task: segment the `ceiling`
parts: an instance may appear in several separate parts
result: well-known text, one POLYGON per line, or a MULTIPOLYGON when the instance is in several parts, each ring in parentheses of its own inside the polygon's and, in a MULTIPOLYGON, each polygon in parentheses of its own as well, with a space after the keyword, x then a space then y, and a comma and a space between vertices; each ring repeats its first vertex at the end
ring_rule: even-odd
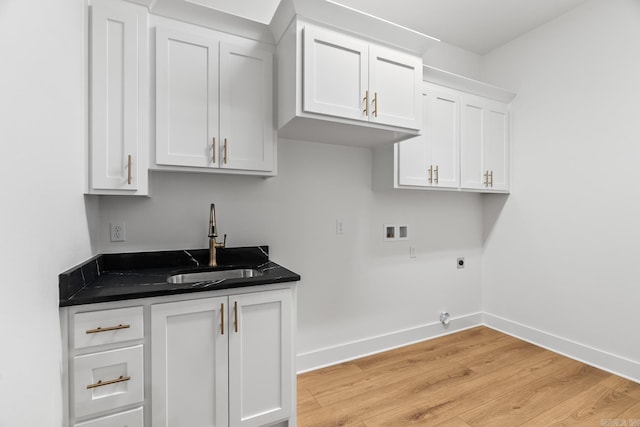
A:
MULTIPOLYGON (((574 8, 585 0, 392 0, 333 0, 331 1, 369 14, 439 39, 447 43, 481 55, 486 53, 574 8)), ((281 0, 187 0, 185 1, 240 16, 268 25, 281 0)))
POLYGON ((582 3, 585 0, 392 0, 334 0, 335 2, 373 15, 439 39, 444 42, 482 55, 549 21, 582 3))

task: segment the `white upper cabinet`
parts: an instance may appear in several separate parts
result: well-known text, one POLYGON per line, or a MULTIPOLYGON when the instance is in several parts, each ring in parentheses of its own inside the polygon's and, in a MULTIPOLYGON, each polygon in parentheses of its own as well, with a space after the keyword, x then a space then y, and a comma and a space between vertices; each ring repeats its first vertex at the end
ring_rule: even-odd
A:
POLYGON ((274 154, 273 85, 273 53, 257 48, 248 48, 221 42, 220 47, 220 137, 222 144, 222 156, 217 156, 222 168, 264 171, 273 170, 274 154))
POLYGON ((365 95, 368 90, 368 44, 358 39, 335 32, 308 25, 304 30, 304 50, 303 71, 304 75, 303 110, 307 112, 322 114, 358 120, 367 120, 365 95))
POLYGON ((421 94, 422 82, 422 60, 411 55, 381 46, 371 45, 369 51, 369 80, 370 120, 377 123, 412 129, 420 129, 423 123, 422 118, 421 94))
POLYGON ((312 25, 298 19, 293 21, 278 44, 278 121, 279 135, 283 137, 348 145, 370 146, 398 141, 417 135, 422 126, 421 80, 422 74, 422 58, 389 48, 340 32, 312 25))
POLYGON ((147 13, 145 8, 128 3, 100 0, 91 2, 90 49, 90 106, 89 194, 121 194, 148 195, 148 78, 147 13))
POLYGON ((218 160, 214 148, 218 130, 218 42, 213 41, 182 32, 158 27, 156 31, 156 121, 157 125, 156 146, 156 160, 157 164, 201 167, 218 167, 218 160))
POLYGON ((425 114, 422 135, 408 140, 397 143, 398 167, 398 186, 408 186, 450 188, 459 188, 459 147, 460 93, 425 83, 422 97, 425 114))
POLYGON ((253 44, 237 45, 217 38, 215 32, 205 35, 185 30, 170 29, 157 26, 156 34, 156 162, 159 166, 200 168, 208 171, 245 173, 267 175, 275 173, 275 133, 273 119, 273 53, 253 44))
POLYGON ((509 188, 509 119, 508 108, 506 104, 488 99, 466 94, 463 98, 462 117, 461 150, 461 188, 481 190, 487 192, 506 192, 509 188))

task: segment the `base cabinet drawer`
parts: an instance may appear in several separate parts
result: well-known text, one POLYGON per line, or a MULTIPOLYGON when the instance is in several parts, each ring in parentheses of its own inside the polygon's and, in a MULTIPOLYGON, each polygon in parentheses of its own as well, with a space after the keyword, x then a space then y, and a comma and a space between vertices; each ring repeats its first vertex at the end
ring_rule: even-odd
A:
POLYGON ((143 315, 143 306, 105 310, 76 313, 73 318, 74 338, 74 348, 79 349, 93 346, 123 342, 142 338, 144 334, 143 315))
POLYGON ((73 363, 74 369, 73 394, 75 398, 74 417, 84 417, 98 412, 116 409, 123 406, 142 402, 144 397, 143 345, 129 347, 74 357, 73 363))
POLYGON ((144 425, 143 406, 135 409, 128 411, 112 415, 81 423, 75 424, 74 427, 143 427, 144 425))

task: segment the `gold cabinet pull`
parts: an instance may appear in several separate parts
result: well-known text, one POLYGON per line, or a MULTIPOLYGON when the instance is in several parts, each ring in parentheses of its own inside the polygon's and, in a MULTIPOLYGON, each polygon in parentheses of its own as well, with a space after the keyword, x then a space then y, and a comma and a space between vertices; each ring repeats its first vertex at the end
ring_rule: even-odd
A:
POLYGON ((431 164, 428 169, 428 181, 429 183, 433 183, 433 167, 431 164))
POLYGON ((87 389, 91 389, 108 385, 114 384, 131 380, 131 376, 119 376, 121 377, 115 379, 104 381, 100 380, 96 383, 87 385, 86 387, 87 389))
POLYGON ((212 163, 216 164, 216 139, 214 136, 212 139, 212 163))
POLYGON ((128 155, 128 164, 127 169, 128 167, 127 184, 130 185, 131 185, 132 181, 132 156, 130 155, 128 155))
POLYGON ((490 187, 493 187, 493 171, 491 170, 489 174, 489 183, 490 187))
POLYGON ((224 164, 227 164, 228 160, 228 145, 227 138, 224 138, 224 153, 223 160, 224 164))
POLYGON ((369 92, 367 89, 365 92, 365 96, 363 99, 363 100, 365 104, 365 108, 363 111, 363 112, 368 118, 369 114, 369 92))
POLYGON ((435 170, 435 178, 434 180, 437 185, 439 181, 439 167, 440 166, 436 165, 435 170))
POLYGON ((130 328, 130 324, 120 324, 116 326, 107 327, 103 328, 104 327, 99 327, 94 329, 86 330, 86 334, 91 334, 103 332, 111 331, 130 328))
POLYGON ((224 303, 221 303, 220 314, 221 312, 221 335, 224 335, 224 303))
POLYGON ((378 113, 378 99, 377 92, 374 93, 374 99, 373 101, 374 105, 374 109, 373 114, 377 119, 378 113))
POLYGON ((237 334, 238 331, 238 322, 237 305, 237 301, 234 301, 234 329, 237 334))

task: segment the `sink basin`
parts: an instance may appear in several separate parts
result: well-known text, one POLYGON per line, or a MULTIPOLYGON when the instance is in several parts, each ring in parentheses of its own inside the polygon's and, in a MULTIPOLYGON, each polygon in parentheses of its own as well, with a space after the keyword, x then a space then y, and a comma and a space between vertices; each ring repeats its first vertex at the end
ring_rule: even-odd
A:
POLYGON ((253 269, 244 268, 245 269, 215 270, 176 274, 168 277, 167 282, 171 284, 180 284, 221 281, 227 279, 249 278, 263 275, 261 271, 253 269))

